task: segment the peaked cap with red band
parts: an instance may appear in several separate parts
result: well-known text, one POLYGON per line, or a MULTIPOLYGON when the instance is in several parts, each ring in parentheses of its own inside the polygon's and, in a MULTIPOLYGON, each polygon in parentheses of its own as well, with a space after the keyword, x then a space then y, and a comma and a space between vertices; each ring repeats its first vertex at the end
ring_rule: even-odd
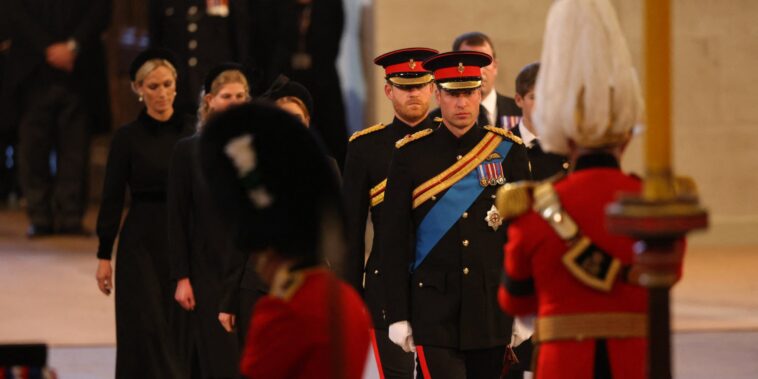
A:
POLYGON ((430 83, 434 78, 429 70, 424 67, 422 62, 428 58, 437 54, 439 51, 429 48, 406 48, 393 51, 380 55, 374 59, 374 63, 385 68, 385 79, 396 85, 418 85, 430 83))
POLYGON ((481 68, 489 65, 492 61, 492 57, 484 53, 473 51, 456 51, 439 54, 431 57, 424 61, 424 67, 433 71, 434 78, 440 87, 447 90, 462 90, 479 88, 481 85, 481 68))

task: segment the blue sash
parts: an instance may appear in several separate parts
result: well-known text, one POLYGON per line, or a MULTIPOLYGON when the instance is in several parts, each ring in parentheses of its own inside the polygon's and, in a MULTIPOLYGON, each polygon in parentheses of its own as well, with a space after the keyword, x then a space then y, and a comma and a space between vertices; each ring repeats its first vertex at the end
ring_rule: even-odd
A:
MULTIPOLYGON (((473 169, 463 178, 457 182, 442 196, 425 216, 418 228, 416 234, 416 245, 415 260, 410 271, 415 271, 425 259, 432 249, 458 220, 461 216, 473 203, 485 188, 479 184, 477 170, 473 169)), ((495 150, 501 156, 498 160, 502 163, 514 143, 504 138, 495 150)))

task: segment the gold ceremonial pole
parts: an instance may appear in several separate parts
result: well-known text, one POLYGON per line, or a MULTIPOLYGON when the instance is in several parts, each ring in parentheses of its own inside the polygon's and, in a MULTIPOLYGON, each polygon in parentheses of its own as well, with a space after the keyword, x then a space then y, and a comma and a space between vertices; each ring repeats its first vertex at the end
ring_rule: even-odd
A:
POLYGON ((647 123, 648 128, 646 132, 646 175, 644 183, 644 198, 651 200, 661 200, 674 198, 674 191, 671 158, 671 109, 670 63, 671 59, 670 38, 670 0, 645 0, 645 66, 646 70, 645 91, 647 123))
POLYGON ((671 379, 671 339, 669 293, 672 286, 676 283, 678 270, 681 265, 684 236, 691 231, 707 227, 708 220, 706 211, 700 207, 694 183, 691 179, 674 177, 671 161, 671 97, 670 0, 645 0, 645 56, 646 74, 645 87, 646 109, 646 175, 644 180, 642 196, 623 196, 607 208, 607 226, 611 232, 630 236, 639 241, 635 245, 635 260, 630 279, 649 290, 647 376, 652 379, 671 379))

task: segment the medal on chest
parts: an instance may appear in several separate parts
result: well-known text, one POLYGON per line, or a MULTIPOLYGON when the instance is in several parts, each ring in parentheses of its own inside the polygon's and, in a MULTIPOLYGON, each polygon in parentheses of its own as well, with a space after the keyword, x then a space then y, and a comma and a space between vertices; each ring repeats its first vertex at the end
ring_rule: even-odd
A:
POLYGON ((493 153, 490 157, 477 167, 479 183, 482 187, 502 185, 505 184, 505 179, 501 160, 502 158, 499 154, 493 153))

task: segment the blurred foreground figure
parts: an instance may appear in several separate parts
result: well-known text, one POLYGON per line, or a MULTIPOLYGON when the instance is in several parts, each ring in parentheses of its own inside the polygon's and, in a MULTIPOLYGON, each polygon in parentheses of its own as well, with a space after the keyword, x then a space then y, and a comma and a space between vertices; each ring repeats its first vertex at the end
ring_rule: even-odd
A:
POLYGON ((210 120, 204 129, 200 143, 200 156, 202 171, 222 216, 230 223, 235 243, 240 250, 251 253, 257 261, 256 267, 263 281, 270 286, 270 293, 257 303, 254 310, 241 364, 243 374, 251 378, 361 378, 368 351, 371 324, 367 310, 355 291, 322 266, 323 261, 337 263, 344 248, 343 224, 338 185, 323 150, 311 133, 295 118, 284 111, 265 104, 254 103, 229 110, 210 120), (297 168, 298 180, 293 182, 292 168, 297 168))
POLYGON ((11 104, 4 105, 9 111, 5 123, 14 124, 18 120, 18 142, 19 172, 23 193, 27 201, 27 212, 30 224, 27 234, 30 238, 46 236, 54 233, 67 234, 87 234, 81 223, 85 208, 87 167, 89 156, 89 132, 110 130, 110 117, 105 58, 102 35, 109 25, 111 16, 111 0, 31 1, 13 0, 4 2, 9 12, 9 36, 13 44, 8 54, 3 91, 11 104))
POLYGON ((498 206, 504 218, 517 217, 510 225, 505 253, 505 274, 499 297, 502 308, 513 315, 537 313, 534 338, 537 345, 536 378, 588 378, 641 379, 645 377, 647 335, 647 291, 638 285, 634 271, 630 269, 634 254, 632 238, 609 234, 604 223, 606 206, 620 193, 635 193, 641 190, 641 181, 620 171, 620 158, 642 113, 642 101, 635 71, 615 13, 608 0, 560 0, 553 5, 548 17, 540 69, 536 85, 536 107, 533 120, 544 151, 568 155, 573 170, 562 179, 537 183, 524 183, 499 190, 498 206))

